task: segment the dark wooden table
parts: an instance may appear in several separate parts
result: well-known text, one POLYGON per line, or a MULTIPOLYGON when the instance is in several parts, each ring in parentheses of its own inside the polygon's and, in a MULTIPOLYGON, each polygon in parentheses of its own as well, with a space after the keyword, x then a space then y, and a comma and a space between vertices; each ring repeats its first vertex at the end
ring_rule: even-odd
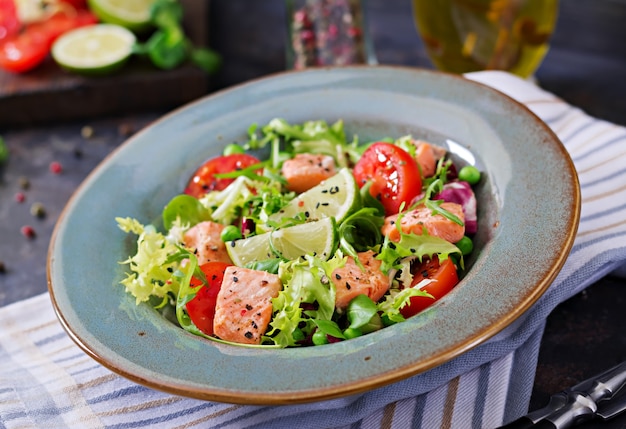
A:
MULTIPOLYGON (((130 135, 166 112, 158 108, 114 117, 96 117, 54 124, 1 127, 0 131, 11 152, 9 161, 0 167, 0 262, 0 307, 46 291, 46 256, 49 239, 56 221, 70 195, 95 166, 130 135), (34 216, 31 212, 34 203, 42 204, 46 215, 34 216), (27 239, 20 230, 25 225, 31 226, 37 235, 27 239), (57 161, 63 168, 59 175, 51 171, 49 165, 57 161), (20 192, 26 198, 21 203, 15 200, 20 192)), ((596 117, 626 126, 626 0, 563 0, 558 24, 551 49, 536 76, 541 86, 596 117)), ((540 353, 531 405, 533 409, 546 404, 549 395, 626 359, 626 320, 623 316, 626 303, 626 280, 608 276, 556 308, 549 318, 540 353)), ((224 56, 224 68, 211 80, 210 91, 217 90, 285 69, 283 0, 213 0, 211 4, 210 44, 224 56)), ((367 0, 368 23, 380 63, 431 67, 413 23, 409 1, 389 0, 367 0)), ((580 427, 591 428, 626 428, 626 414, 608 422, 592 422, 580 427)))

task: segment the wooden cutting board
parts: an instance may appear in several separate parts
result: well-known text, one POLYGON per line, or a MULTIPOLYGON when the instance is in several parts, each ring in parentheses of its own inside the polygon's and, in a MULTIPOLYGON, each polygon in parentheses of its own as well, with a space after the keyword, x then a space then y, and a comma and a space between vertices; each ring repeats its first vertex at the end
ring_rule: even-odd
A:
POLYGON ((47 61, 43 66, 25 75, 15 75, 0 71, 0 127, 14 127, 100 117, 123 115, 143 111, 163 109, 171 109, 208 93, 209 79, 205 73, 192 66, 185 66, 169 71, 157 70, 149 65, 138 62, 127 65, 121 72, 111 76, 101 77, 82 77, 61 71, 52 61, 47 61))
MULTIPOLYGON (((184 65, 173 70, 159 70, 143 58, 133 58, 124 68, 113 75, 100 77, 84 77, 64 71, 49 57, 41 66, 27 73, 15 74, 0 70, 0 129, 91 118, 122 115, 144 111, 168 110, 204 95, 209 91, 209 75, 192 65, 184 65)), ((202 1, 184 0, 185 15, 184 26, 187 34, 196 46, 208 46, 207 28, 209 22, 208 2, 202 1)))

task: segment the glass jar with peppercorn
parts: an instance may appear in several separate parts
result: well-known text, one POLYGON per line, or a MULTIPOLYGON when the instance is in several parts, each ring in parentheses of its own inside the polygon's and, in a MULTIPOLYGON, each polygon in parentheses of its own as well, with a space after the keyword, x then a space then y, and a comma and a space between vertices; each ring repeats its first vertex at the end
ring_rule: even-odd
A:
POLYGON ((364 11, 361 0, 285 0, 287 8, 287 27, 288 31, 287 46, 287 67, 291 69, 300 69, 317 66, 342 66, 356 64, 377 64, 371 41, 368 36, 365 24, 364 11))

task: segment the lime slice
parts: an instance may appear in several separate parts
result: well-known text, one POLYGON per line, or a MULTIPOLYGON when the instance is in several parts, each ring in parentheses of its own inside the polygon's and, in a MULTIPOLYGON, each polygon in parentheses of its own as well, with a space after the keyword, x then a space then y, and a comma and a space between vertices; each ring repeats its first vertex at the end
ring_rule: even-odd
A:
POLYGON ((151 26, 150 17, 151 8, 156 0, 88 0, 89 7, 103 22, 120 25, 129 29, 135 32, 142 32, 151 26))
POLYGON ((329 178, 318 185, 304 192, 296 197, 286 206, 281 211, 270 216, 270 220, 277 221, 285 217, 294 217, 301 213, 305 213, 306 218, 311 219, 321 219, 327 217, 334 217, 339 224, 346 216, 354 211, 360 204, 360 193, 355 179, 349 169, 343 168, 335 175, 329 178))
POLYGON ((261 261, 278 257, 280 255, 287 259, 296 259, 307 254, 317 256, 323 259, 327 259, 332 256, 337 245, 336 226, 334 218, 329 217, 320 220, 288 227, 227 243, 227 250, 232 261, 235 265, 243 267, 250 262, 261 261))
POLYGON ((105 74, 116 70, 126 62, 132 53, 133 46, 136 41, 134 34, 125 28, 111 24, 98 24, 69 31, 56 40, 52 47, 51 53, 55 61, 64 68, 76 72, 88 74, 105 74))

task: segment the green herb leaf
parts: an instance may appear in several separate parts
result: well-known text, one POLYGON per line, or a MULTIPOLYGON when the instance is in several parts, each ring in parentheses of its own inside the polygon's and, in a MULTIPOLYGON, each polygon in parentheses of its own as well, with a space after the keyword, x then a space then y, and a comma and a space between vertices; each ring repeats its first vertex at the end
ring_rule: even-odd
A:
POLYGON ((347 310, 347 315, 350 328, 362 328, 370 322, 374 316, 377 316, 378 309, 376 303, 366 295, 359 295, 350 301, 347 310))
POLYGON ((193 48, 191 52, 191 61, 200 68, 209 74, 214 73, 220 69, 222 63, 222 59, 220 55, 216 52, 210 49, 206 48, 193 48))
POLYGON ((7 146, 2 137, 0 137, 0 163, 2 163, 6 162, 9 156, 9 150, 7 146))
POLYGON ((204 221, 211 219, 209 210, 199 202, 199 200, 189 195, 182 194, 173 198, 165 207, 162 213, 163 223, 166 230, 170 230, 178 217, 180 224, 190 227, 204 221))
POLYGON ((336 322, 329 320, 313 320, 318 329, 325 334, 336 338, 345 339, 345 337, 343 333, 339 327, 336 322))

